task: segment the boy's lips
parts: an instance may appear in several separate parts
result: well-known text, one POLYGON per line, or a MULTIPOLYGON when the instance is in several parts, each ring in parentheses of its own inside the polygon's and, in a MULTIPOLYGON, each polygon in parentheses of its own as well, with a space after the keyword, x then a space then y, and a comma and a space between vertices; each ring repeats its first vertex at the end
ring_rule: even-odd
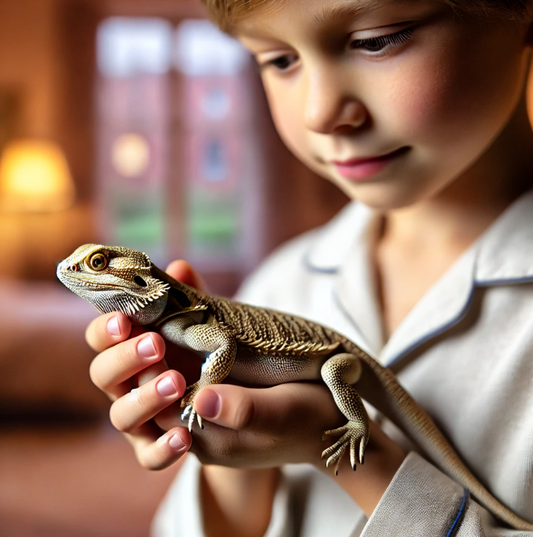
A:
POLYGON ((360 158, 355 158, 343 161, 332 161, 339 174, 346 178, 356 181, 362 181, 370 178, 375 175, 395 159, 407 151, 409 147, 403 147, 385 154, 360 158))

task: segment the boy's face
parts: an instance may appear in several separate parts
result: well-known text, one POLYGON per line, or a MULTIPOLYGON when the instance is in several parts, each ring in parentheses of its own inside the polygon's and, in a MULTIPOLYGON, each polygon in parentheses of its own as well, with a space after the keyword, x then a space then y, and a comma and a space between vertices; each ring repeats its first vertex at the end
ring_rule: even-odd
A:
POLYGON ((238 24, 237 37, 253 53, 261 68, 263 82, 277 129, 287 145, 309 167, 336 183, 351 197, 383 209, 406 206, 438 193, 472 166, 484 154, 490 151, 515 109, 520 98, 527 67, 526 26, 503 21, 484 23, 472 17, 458 17, 448 5, 436 0, 289 0, 269 11, 259 11, 238 24))

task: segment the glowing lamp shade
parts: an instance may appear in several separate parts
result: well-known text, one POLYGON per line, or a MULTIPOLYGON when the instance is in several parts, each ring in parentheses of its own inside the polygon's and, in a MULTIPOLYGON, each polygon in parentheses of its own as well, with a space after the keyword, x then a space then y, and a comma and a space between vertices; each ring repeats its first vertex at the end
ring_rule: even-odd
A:
POLYGON ((73 203, 75 191, 74 186, 66 159, 62 151, 57 144, 48 141, 36 140, 16 140, 7 145, 2 154, 0 165, 0 206, 3 210, 12 211, 54 211, 68 208, 73 203))

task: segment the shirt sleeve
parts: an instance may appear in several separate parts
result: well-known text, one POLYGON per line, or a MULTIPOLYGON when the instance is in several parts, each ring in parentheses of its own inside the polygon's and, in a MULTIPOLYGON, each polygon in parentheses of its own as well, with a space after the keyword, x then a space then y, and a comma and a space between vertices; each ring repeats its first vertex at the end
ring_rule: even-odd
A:
MULTIPOLYGON (((151 537, 203 537, 204 535, 200 485, 201 481, 201 465, 194 455, 189 454, 181 467, 177 476, 159 507, 152 523, 151 537)), ((275 495, 270 523, 264 537, 290 537, 295 534, 291 531, 293 527, 290 517, 290 511, 288 507, 290 503, 290 481, 283 475, 275 495)))
MULTIPOLYGON (((319 537, 330 534, 333 526, 338 537, 355 537, 360 535, 366 522, 366 517, 349 496, 329 477, 307 464, 291 465, 283 467, 280 481, 273 502, 271 519, 264 537, 319 537)), ((152 524, 151 537, 204 537, 200 489, 201 477, 201 465, 194 455, 188 454, 176 478, 159 507, 152 524)))
POLYGON ((497 526, 497 521, 471 497, 468 491, 441 472, 415 452, 411 452, 406 458, 365 526, 362 537, 382 537, 386 535, 394 535, 398 537, 426 537, 430 535, 439 535, 448 537, 501 536, 513 537, 524 536, 533 536, 533 532, 513 530, 497 526))

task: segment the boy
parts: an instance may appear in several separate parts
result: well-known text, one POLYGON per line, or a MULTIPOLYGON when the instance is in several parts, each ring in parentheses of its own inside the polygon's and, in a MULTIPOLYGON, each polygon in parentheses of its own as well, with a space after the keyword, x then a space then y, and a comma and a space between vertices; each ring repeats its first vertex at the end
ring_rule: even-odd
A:
MULTIPOLYGON (((344 0, 204 0, 222 28, 234 34, 251 51, 258 62, 275 124, 285 143, 305 164, 335 183, 355 201, 326 227, 297 239, 274 255, 242 289, 240 300, 296 313, 328 325, 343 333, 396 371, 402 384, 426 408, 472 470, 494 495, 524 518, 533 521, 531 379, 533 375, 533 236, 530 223, 533 207, 533 136, 527 117, 524 90, 529 66, 533 15, 530 1, 344 0)), ((361 535, 369 536, 510 535, 459 486, 413 451, 407 440, 384 419, 376 415, 364 465, 354 474, 345 460, 338 477, 331 480, 320 459, 322 431, 341 419, 323 386, 299 383, 258 390, 229 385, 205 388, 196 399, 196 411, 209 422, 192 446, 203 466, 190 456, 160 512, 153 531, 158 535, 361 535), (309 463, 315 467, 284 467, 286 463, 309 463)), ((100 352, 91 366, 92 380, 112 398, 111 420, 131 441, 141 464, 152 469, 168 466, 191 447, 191 436, 180 424, 176 403, 186 386, 178 365, 165 366, 172 358, 159 334, 132 334, 127 318, 115 313, 95 320, 86 331, 89 343, 100 352)), ((173 277, 201 286, 190 266, 178 261, 168 268, 173 277)))

